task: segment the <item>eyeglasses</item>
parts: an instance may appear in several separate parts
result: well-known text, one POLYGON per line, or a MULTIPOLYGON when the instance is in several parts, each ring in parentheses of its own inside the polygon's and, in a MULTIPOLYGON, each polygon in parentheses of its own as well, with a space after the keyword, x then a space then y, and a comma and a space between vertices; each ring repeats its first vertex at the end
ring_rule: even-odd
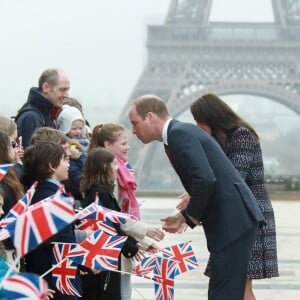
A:
POLYGON ((12 140, 14 141, 11 141, 11 144, 12 148, 16 148, 17 146, 17 145, 16 141, 12 140))

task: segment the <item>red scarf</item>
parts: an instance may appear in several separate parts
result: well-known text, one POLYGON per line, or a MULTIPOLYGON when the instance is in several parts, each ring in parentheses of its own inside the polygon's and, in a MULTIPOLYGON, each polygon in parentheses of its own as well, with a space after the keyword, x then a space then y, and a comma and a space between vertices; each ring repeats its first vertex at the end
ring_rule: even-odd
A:
POLYGON ((57 128, 56 120, 61 110, 62 109, 54 106, 51 107, 53 108, 51 108, 49 117, 51 125, 54 127, 52 128, 57 128))

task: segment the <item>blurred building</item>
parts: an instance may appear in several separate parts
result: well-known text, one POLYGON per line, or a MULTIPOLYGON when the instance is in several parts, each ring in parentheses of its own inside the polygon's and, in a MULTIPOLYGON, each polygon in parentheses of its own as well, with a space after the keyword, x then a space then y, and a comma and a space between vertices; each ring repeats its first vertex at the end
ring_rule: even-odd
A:
MULTIPOLYGON (((207 92, 213 92, 221 96, 226 95, 245 94, 266 97, 285 105, 300 115, 300 0, 272 0, 274 23, 250 23, 210 22, 209 17, 213 0, 172 0, 164 24, 152 26, 148 25, 148 36, 147 43, 148 55, 147 64, 121 114, 119 121, 129 127, 128 110, 133 100, 141 95, 153 93, 161 97, 166 103, 172 116, 177 117, 181 115, 197 97, 207 92)), ((131 141, 132 147, 130 159, 136 172, 142 189, 172 189, 176 186, 181 188, 165 156, 160 143, 152 143, 148 145, 143 145, 134 137, 131 141)))

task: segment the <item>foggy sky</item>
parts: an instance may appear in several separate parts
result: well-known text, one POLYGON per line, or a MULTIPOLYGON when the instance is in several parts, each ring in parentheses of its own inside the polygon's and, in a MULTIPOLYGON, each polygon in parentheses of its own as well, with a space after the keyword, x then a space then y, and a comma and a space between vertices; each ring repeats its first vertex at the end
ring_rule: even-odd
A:
MULTIPOLYGON (((8 116, 14 115, 16 111, 26 99, 30 86, 36 86, 38 78, 43 70, 50 67, 61 67, 69 75, 71 82, 70 96, 77 98, 82 102, 86 113, 93 109, 96 103, 103 108, 99 113, 99 120, 107 117, 116 118, 128 98, 146 63, 146 24, 163 24, 166 16, 170 0, 54 0, 50 1, 32 0, 0 0, 0 33, 1 45, 0 68, 1 114, 8 116)), ((211 21, 272 21, 271 0, 214 0, 212 8, 211 21)))

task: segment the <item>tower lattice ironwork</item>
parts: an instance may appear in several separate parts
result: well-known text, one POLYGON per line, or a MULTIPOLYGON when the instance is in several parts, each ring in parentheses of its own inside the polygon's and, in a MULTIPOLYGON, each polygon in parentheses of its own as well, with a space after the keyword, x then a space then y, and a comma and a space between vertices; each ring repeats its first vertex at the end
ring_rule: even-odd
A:
MULTIPOLYGON (((285 105, 300 115, 300 0, 272 0, 274 22, 262 23, 209 22, 209 18, 213 0, 172 0, 170 4, 164 25, 148 25, 148 33, 147 46, 148 52, 147 63, 128 101, 123 110, 119 121, 130 128, 128 117, 128 110, 133 100, 145 94, 155 94, 161 97, 167 104, 171 115, 175 117, 185 111, 196 98, 207 92, 213 92, 219 95, 236 94, 248 94, 266 97, 285 105)), ((168 188, 168 176, 162 175, 165 168, 163 158, 156 154, 157 144, 143 145, 135 138, 131 140, 132 150, 130 158, 133 164, 140 182, 144 183, 143 188, 147 189, 151 186, 168 188), (155 164, 163 167, 158 169, 151 166, 155 164)), ((163 150, 159 149, 160 156, 163 150)))

